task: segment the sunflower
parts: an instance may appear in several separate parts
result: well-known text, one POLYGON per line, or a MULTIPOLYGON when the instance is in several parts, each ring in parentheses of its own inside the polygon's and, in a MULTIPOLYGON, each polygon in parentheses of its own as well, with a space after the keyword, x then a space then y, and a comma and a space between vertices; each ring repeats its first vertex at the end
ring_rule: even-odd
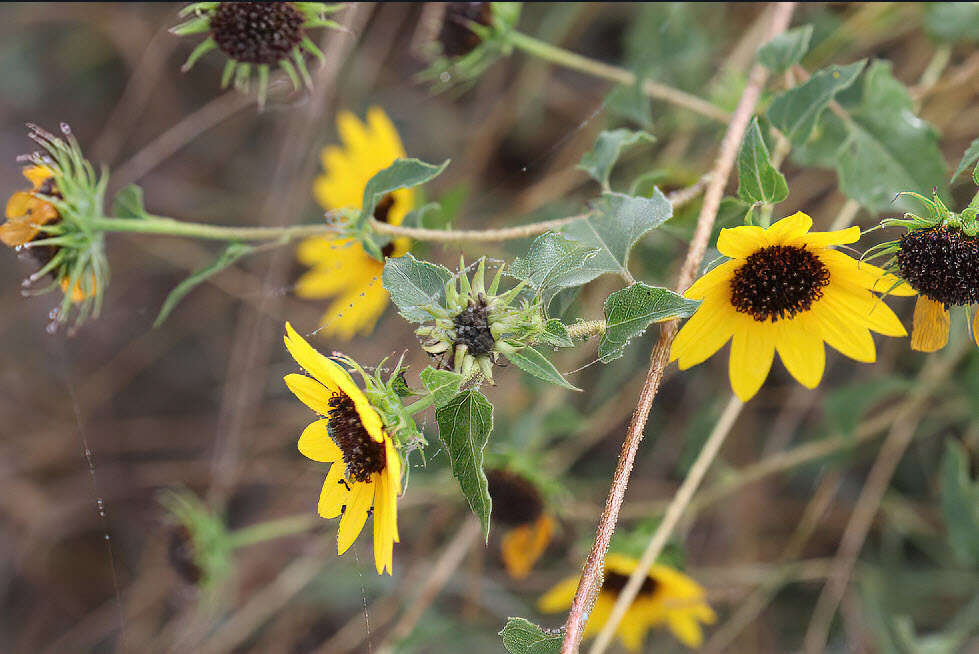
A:
MULTIPOLYGON (((309 299, 335 298, 321 319, 324 336, 348 340, 357 334, 370 334, 388 303, 388 294, 379 281, 384 264, 367 253, 355 238, 313 237, 301 243, 297 251, 297 260, 311 268, 297 282, 296 295, 309 299)), ((344 147, 328 146, 321 153, 325 173, 315 180, 313 191, 318 202, 324 209, 361 208, 365 186, 374 175, 406 155, 397 131, 389 118, 381 108, 373 107, 368 111, 366 125, 350 112, 341 112, 337 118, 337 127, 344 147)), ((415 205, 415 192, 411 189, 399 189, 382 198, 374 212, 374 219, 396 225, 400 224, 415 205)), ((384 257, 399 257, 409 250, 410 240, 399 237, 383 248, 384 257)))
POLYGON ((544 499, 534 483, 523 476, 508 470, 500 469, 486 469, 486 474, 490 496, 493 503, 493 519, 507 527, 501 542, 501 552, 504 566, 512 579, 523 579, 527 576, 535 563, 546 549, 551 540, 555 525, 554 519, 545 509, 544 499))
POLYGON ((906 331, 892 310, 871 292, 913 296, 914 290, 897 278, 872 265, 854 260, 831 247, 858 241, 861 230, 857 227, 831 232, 809 232, 813 220, 801 211, 777 222, 765 229, 751 225, 721 230, 717 245, 719 252, 731 258, 701 277, 686 291, 685 297, 704 301, 679 332, 672 346, 670 361, 677 360, 682 371, 704 361, 731 340, 729 375, 734 393, 744 402, 755 395, 768 375, 776 350, 791 375, 807 388, 815 388, 821 380, 825 365, 824 342, 854 360, 873 363, 877 356, 870 330, 891 336, 906 336, 906 331))
POLYGON ((373 514, 374 558, 378 574, 393 572, 393 544, 398 541, 396 501, 401 489, 401 462, 392 440, 386 431, 378 413, 345 369, 314 349, 287 323, 285 345, 297 363, 311 375, 289 374, 284 379, 288 387, 300 400, 323 418, 309 424, 300 436, 298 448, 303 455, 317 462, 332 463, 319 497, 318 512, 322 518, 335 518, 342 513, 337 538, 338 554, 343 555, 363 529, 369 514, 373 514))
MULTIPOLYGON (((651 629, 665 624, 679 641, 690 648, 699 647, 703 639, 700 623, 712 624, 717 616, 706 601, 704 590, 692 579, 671 567, 659 564, 652 566, 637 595, 615 631, 623 645, 631 651, 639 651, 647 632, 651 629)), ((603 584, 585 627, 584 636, 589 637, 600 631, 607 621, 620 593, 634 570, 638 567, 638 560, 621 554, 611 554, 606 558, 603 584)), ((571 577, 559 583, 544 595, 538 602, 538 609, 546 613, 560 612, 570 607, 578 585, 579 577, 571 577)))

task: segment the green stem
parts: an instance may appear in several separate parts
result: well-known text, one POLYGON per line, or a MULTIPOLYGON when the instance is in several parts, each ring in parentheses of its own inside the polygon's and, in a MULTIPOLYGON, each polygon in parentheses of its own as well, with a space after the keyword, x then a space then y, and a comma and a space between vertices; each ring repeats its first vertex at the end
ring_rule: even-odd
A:
POLYGON ((317 523, 316 517, 305 513, 297 515, 261 523, 240 529, 229 534, 229 539, 233 548, 235 549, 307 531, 317 523))
POLYGON ((573 339, 586 339, 596 335, 603 335, 606 330, 606 320, 593 320, 580 322, 567 326, 569 337, 573 339))
MULTIPOLYGON (((511 31, 508 35, 509 42, 516 48, 528 54, 557 65, 627 86, 637 83, 637 76, 631 71, 588 58, 537 39, 517 31, 511 31)), ((731 116, 728 112, 701 98, 677 89, 649 80, 642 80, 641 89, 647 96, 667 101, 723 123, 727 123, 731 116)))
POLYGON ((404 407, 405 411, 408 415, 413 415, 430 407, 434 401, 434 394, 430 394, 421 398, 408 406, 404 407))
POLYGON ((123 232, 180 236, 211 240, 234 241, 252 241, 275 240, 285 242, 304 237, 327 234, 336 231, 336 227, 327 224, 297 225, 278 227, 236 227, 187 222, 163 217, 152 216, 140 219, 100 218, 92 221, 92 228, 106 232, 123 232))

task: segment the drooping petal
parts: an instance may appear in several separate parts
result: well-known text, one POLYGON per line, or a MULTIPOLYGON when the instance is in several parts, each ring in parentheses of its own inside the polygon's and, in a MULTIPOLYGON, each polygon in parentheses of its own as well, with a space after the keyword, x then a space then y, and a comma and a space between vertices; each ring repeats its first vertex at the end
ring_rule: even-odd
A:
POLYGON ((328 414, 330 409, 329 402, 332 392, 314 379, 301 374, 292 373, 285 376, 284 380, 287 386, 296 396, 302 402, 316 413, 324 416, 328 414))
POLYGON ((45 166, 32 165, 23 168, 22 173, 25 178, 32 183, 34 190, 39 190, 45 181, 54 177, 54 173, 49 167, 45 166))
POLYGON ((349 501, 341 519, 337 535, 338 554, 342 555, 353 543, 362 530, 368 515, 368 510, 372 505, 374 494, 374 484, 372 480, 367 482, 357 482, 352 485, 349 501))
POLYGON ((755 321, 749 317, 744 317, 734 329, 729 364, 729 376, 733 391, 744 403, 749 400, 758 392, 768 375, 774 358, 775 346, 775 334, 774 325, 769 321, 755 321))
POLYGON ((776 349, 783 363, 792 376, 804 386, 808 388, 815 388, 821 380, 825 367, 825 350, 818 324, 809 314, 801 314, 790 320, 781 320, 776 323, 776 349))
POLYGON ((812 221, 811 217, 801 211, 776 221, 765 232, 765 234, 771 244, 784 244, 792 240, 803 236, 812 228, 812 221))
POLYGON ((298 441, 298 448, 301 453, 308 458, 315 461, 327 463, 342 461, 343 455, 340 449, 328 434, 327 425, 329 420, 321 419, 312 423, 305 428, 298 441))
POLYGON ((375 565, 378 574, 382 574, 386 570, 390 573, 394 572, 390 569, 391 552, 393 549, 393 539, 388 528, 390 523, 387 519, 388 504, 386 500, 388 492, 386 474, 375 474, 375 495, 373 519, 373 542, 375 565))
POLYGON ((979 346, 979 310, 978 308, 972 322, 972 329, 974 340, 977 346, 979 346))
POLYGON ((732 228, 725 228, 721 230, 716 244, 719 252, 724 255, 736 259, 742 259, 746 258, 755 252, 771 244, 763 228, 755 226, 741 226, 732 228))
POLYGON ((502 557, 508 573, 514 579, 523 579, 528 575, 534 564, 544 552, 551 539, 554 527, 554 519, 547 515, 541 515, 535 522, 514 527, 510 529, 504 534, 501 544, 502 557))
POLYGON ((344 479, 345 466, 340 463, 335 463, 331 467, 322 487, 317 510, 319 515, 324 518, 329 519, 339 516, 343 507, 350 502, 350 490, 349 485, 344 479))
POLYGON ((919 295, 915 306, 911 339, 911 348, 916 351, 933 352, 940 350, 947 344, 950 326, 950 315, 944 304, 933 300, 923 295, 919 295))

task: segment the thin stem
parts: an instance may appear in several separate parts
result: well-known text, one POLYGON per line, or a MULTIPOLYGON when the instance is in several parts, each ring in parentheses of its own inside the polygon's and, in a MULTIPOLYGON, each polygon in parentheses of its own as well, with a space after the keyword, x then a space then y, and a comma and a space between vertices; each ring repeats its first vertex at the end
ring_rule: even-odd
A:
POLYGON ((441 230, 398 226, 381 222, 371 218, 370 223, 371 229, 378 234, 400 237, 407 237, 421 241, 429 241, 450 242, 459 241, 482 242, 496 242, 524 238, 554 230, 581 219, 587 218, 590 214, 585 213, 577 215, 507 228, 486 230, 441 230))
MULTIPOLYGON (((560 66, 627 86, 637 83, 637 76, 631 71, 588 58, 516 31, 509 33, 509 40, 512 45, 523 52, 560 66)), ((642 90, 647 96, 666 101, 717 121, 726 123, 731 117, 729 113, 707 101, 678 89, 649 80, 642 80, 642 90)))
POLYGON ((229 535, 230 541, 235 549, 307 531, 317 524, 317 518, 307 513, 303 514, 265 522, 240 529, 233 532, 229 535))
POLYGON ((326 224, 296 225, 277 227, 236 227, 187 222, 164 217, 152 217, 140 219, 102 218, 92 221, 93 229, 108 232, 122 232, 181 236, 208 240, 243 241, 277 240, 283 243, 300 238, 335 233, 337 227, 326 224))
MULTIPOLYGON (((677 320, 663 324, 660 337, 652 352, 645 381, 623 443, 604 509, 597 528, 595 541, 582 573, 566 624, 561 654, 573 654, 577 652, 589 611, 599 591, 605 556, 613 535, 635 458, 652 404, 660 386, 672 343, 678 329, 677 320)), ((704 256, 726 183, 733 169, 739 146, 769 74, 762 66, 755 65, 722 141, 710 181, 707 188, 694 235, 676 285, 681 292, 689 287, 704 256)), ((787 28, 795 7, 794 3, 772 5, 772 19, 766 39, 772 38, 787 28)))
POLYGON ((695 493, 744 407, 744 403, 732 395, 727 405, 709 437, 673 499, 663 518, 650 540, 637 566, 619 595, 611 613, 590 650, 590 654, 602 654, 610 643, 619 624, 633 602, 649 572, 658 557, 695 493))

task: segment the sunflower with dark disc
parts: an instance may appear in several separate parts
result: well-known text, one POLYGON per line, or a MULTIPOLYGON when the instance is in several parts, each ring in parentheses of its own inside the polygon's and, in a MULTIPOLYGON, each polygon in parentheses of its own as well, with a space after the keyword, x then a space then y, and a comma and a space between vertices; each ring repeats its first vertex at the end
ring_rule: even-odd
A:
POLYGON ((322 61, 323 53, 307 34, 307 30, 320 27, 339 29, 341 25, 325 17, 342 8, 342 4, 331 4, 316 2, 194 2, 182 9, 179 16, 194 16, 171 30, 177 36, 208 34, 207 38, 195 48, 183 66, 184 71, 190 70, 199 59, 210 51, 218 49, 228 58, 222 76, 222 89, 233 82, 235 87, 245 92, 249 90, 253 73, 258 77, 258 105, 265 105, 271 68, 277 67, 286 73, 296 91, 301 87, 300 78, 307 87, 313 86, 305 61, 306 52, 322 61))
POLYGON ((317 509, 320 516, 329 519, 342 515, 337 535, 338 554, 342 555, 351 546, 363 529, 369 515, 373 515, 373 539, 375 563, 378 574, 393 572, 393 544, 399 540, 397 522, 397 500, 402 488, 400 457, 378 411, 344 368, 317 351, 287 323, 284 340, 287 349, 299 365, 310 375, 290 374, 283 379, 297 398, 322 417, 307 426, 298 440, 298 450, 310 460, 332 464, 321 491, 317 509))
POLYGON ((494 522, 501 524, 506 528, 501 541, 501 555, 508 574, 515 579, 522 579, 528 576, 533 566, 546 549, 554 533, 555 521, 548 509, 543 495, 535 483, 525 476, 507 469, 487 469, 485 472, 493 508, 492 515, 494 522))
MULTIPOLYGON (((716 615, 707 602, 704 590, 698 583, 678 570, 666 565, 657 564, 652 566, 639 591, 616 630, 617 637, 628 650, 635 652, 640 650, 646 635, 650 629, 666 626, 679 641, 690 648, 697 648, 704 642, 701 623, 710 624, 716 621, 716 615)), ((599 632, 608 620, 619 595, 638 566, 638 560, 623 554, 613 553, 606 556, 604 581, 585 628, 584 637, 592 636, 599 632)), ((537 601, 539 610, 546 613, 560 612, 569 608, 577 589, 579 577, 575 575, 557 584, 537 601)))
MULTIPOLYGON (((969 313, 979 302, 979 193, 966 210, 958 214, 950 211, 936 194, 932 199, 908 192, 928 209, 924 217, 909 213, 902 219, 887 219, 882 222, 883 227, 900 226, 908 229, 899 239, 881 244, 867 253, 870 258, 891 255, 885 266, 905 281, 918 295, 913 316, 911 346, 915 351, 932 352, 942 349, 948 342, 951 321, 950 308, 961 307, 969 313)), ((971 317, 971 330, 974 341, 979 345, 979 309, 971 317)))
POLYGON ((685 292, 686 298, 704 301, 673 341, 670 358, 683 370, 703 362, 731 340, 729 375, 734 393, 744 402, 755 395, 767 377, 777 351, 788 372, 805 387, 816 388, 825 370, 825 343, 856 361, 873 362, 877 355, 871 331, 891 336, 903 336, 907 333, 895 313, 874 294, 913 295, 913 289, 878 267, 854 260, 833 247, 856 242, 860 237, 859 227, 829 232, 810 232, 812 219, 800 211, 767 227, 747 226, 723 229, 716 244, 720 253, 731 258, 704 275, 685 292))

